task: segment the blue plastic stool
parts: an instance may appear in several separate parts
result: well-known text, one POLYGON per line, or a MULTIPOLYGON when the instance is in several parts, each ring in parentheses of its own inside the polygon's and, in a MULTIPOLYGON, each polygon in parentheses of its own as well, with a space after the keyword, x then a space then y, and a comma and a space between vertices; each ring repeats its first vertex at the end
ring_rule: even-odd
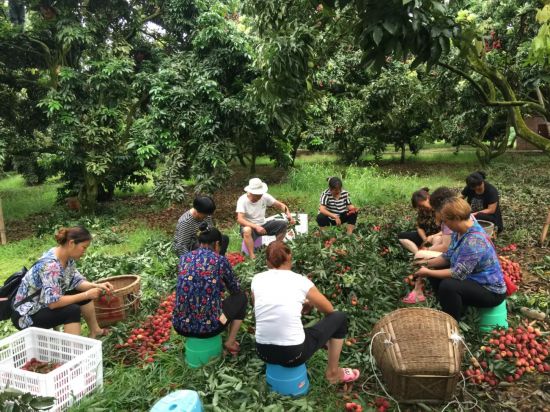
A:
POLYGON ((202 404, 197 392, 190 390, 178 390, 167 395, 156 402, 151 409, 150 412, 203 412, 202 404))
POLYGON ((309 389, 309 380, 307 374, 307 369, 305 364, 295 367, 285 367, 280 365, 270 364, 266 364, 266 380, 271 390, 282 395, 298 397, 307 394, 309 389))
POLYGON ((507 304, 506 299, 499 305, 491 308, 478 308, 480 319, 479 329, 483 332, 490 332, 497 327, 508 328, 507 315, 507 304))
MULTIPOLYGON (((256 238, 254 242, 254 248, 255 250, 261 247, 262 245, 262 237, 260 236, 256 238)), ((243 239, 241 247, 241 251, 247 255, 248 256, 249 256, 249 252, 243 239)))

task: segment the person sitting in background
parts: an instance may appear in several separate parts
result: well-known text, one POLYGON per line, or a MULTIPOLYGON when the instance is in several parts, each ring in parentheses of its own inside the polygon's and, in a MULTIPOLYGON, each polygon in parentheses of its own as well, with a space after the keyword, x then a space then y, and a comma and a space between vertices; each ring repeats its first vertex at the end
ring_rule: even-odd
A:
POLYGON ((258 178, 252 178, 244 189, 245 193, 238 200, 236 209, 237 217, 237 221, 241 226, 240 231, 251 259, 255 259, 254 243, 257 238, 265 235, 276 236, 277 240, 283 240, 287 231, 288 222, 284 220, 280 220, 274 219, 267 222, 265 217, 267 207, 275 207, 285 213, 290 224, 294 224, 295 220, 293 219, 287 206, 267 193, 269 187, 258 178))
POLYGON ((177 333, 185 337, 208 338, 220 334, 230 324, 228 337, 224 345, 227 350, 236 355, 240 349, 236 339, 238 331, 246 314, 247 298, 226 257, 219 254, 222 240, 222 236, 219 230, 213 227, 208 227, 207 223, 203 222, 200 227, 200 232, 198 236, 199 247, 181 256, 178 265, 178 279, 176 289, 176 299, 173 314, 173 326, 177 333), (231 294, 223 300, 223 292, 227 288, 231 294))
POLYGON ((413 193, 411 199, 412 207, 417 210, 416 230, 412 231, 404 232, 399 233, 398 238, 403 247, 413 253, 417 253, 422 246, 430 243, 430 246, 439 244, 441 240, 440 228, 436 222, 435 216, 435 212, 430 203, 429 188, 423 188, 413 193))
MULTIPOLYGON (((193 207, 182 215, 178 220, 173 243, 173 249, 178 256, 181 256, 192 250, 198 249, 199 245, 196 235, 202 222, 206 222, 209 226, 214 227, 212 215, 217 208, 212 198, 208 196, 196 196, 193 202, 193 207)), ((229 242, 229 236, 222 235, 222 239, 220 247, 220 254, 225 256, 229 242)))
MULTIPOLYGON (((442 252, 437 251, 444 239, 439 227, 436 222, 435 211, 431 206, 429 188, 422 188, 412 194, 411 201, 412 207, 417 210, 417 228, 415 231, 403 232, 398 235, 399 240, 403 247, 415 254, 415 259, 431 256, 435 256, 442 252)), ((408 304, 413 304, 425 301, 424 290, 424 281, 419 278, 415 278, 414 288, 402 301, 408 304)))
POLYGON ((428 277, 431 284, 441 305, 443 311, 460 321, 463 307, 470 306, 487 308, 497 306, 506 298, 506 286, 496 251, 492 243, 480 225, 470 217, 471 209, 467 202, 460 198, 453 198, 446 201, 441 211, 442 221, 453 231, 451 243, 448 250, 439 257, 430 260, 416 272, 415 276, 428 277))
POLYGON ((258 355, 264 362, 290 367, 296 367, 306 362, 318 350, 328 344, 328 363, 325 375, 327 380, 331 383, 355 381, 360 375, 359 369, 338 368, 340 355, 347 330, 347 317, 345 313, 335 311, 332 305, 308 278, 292 271, 292 257, 290 248, 281 241, 274 241, 267 247, 266 254, 268 270, 254 276, 251 286, 256 322, 256 347, 258 355), (301 319, 302 309, 310 304, 326 316, 312 327, 304 328, 301 319))
POLYGON ((499 193, 495 187, 485 180, 487 175, 482 171, 471 173, 466 179, 466 186, 462 191, 462 196, 467 200, 471 207, 473 215, 477 220, 488 221, 494 223, 497 229, 497 234, 503 230, 503 223, 500 206, 499 193))
POLYGON ((447 251, 450 244, 452 231, 441 221, 440 213, 445 202, 457 196, 457 193, 451 189, 446 187, 439 187, 432 192, 429 197, 429 203, 435 214, 435 221, 439 228, 439 233, 427 237, 427 243, 432 245, 421 250, 415 254, 415 259, 435 257, 442 253, 447 251), (437 240, 433 238, 438 238, 437 240))
POLYGON ((55 236, 58 246, 51 249, 42 256, 37 263, 32 266, 22 279, 14 300, 14 309, 11 320, 15 327, 20 330, 31 326, 48 329, 63 325, 63 331, 70 334, 81 335, 81 314, 84 318, 89 328, 89 337, 94 338, 101 335, 106 335, 108 331, 98 326, 93 300, 113 290, 113 286, 109 283, 96 284, 87 281, 79 272, 76 267, 76 261, 82 257, 91 243, 92 237, 89 231, 82 227, 60 228, 55 236))
POLYGON ((330 177, 328 180, 328 188, 321 194, 320 199, 319 213, 317 216, 317 223, 321 229, 330 226, 339 226, 343 224, 347 224, 347 233, 352 234, 356 224, 357 216, 357 210, 352 203, 348 192, 342 189, 343 184, 341 179, 337 177, 330 177))

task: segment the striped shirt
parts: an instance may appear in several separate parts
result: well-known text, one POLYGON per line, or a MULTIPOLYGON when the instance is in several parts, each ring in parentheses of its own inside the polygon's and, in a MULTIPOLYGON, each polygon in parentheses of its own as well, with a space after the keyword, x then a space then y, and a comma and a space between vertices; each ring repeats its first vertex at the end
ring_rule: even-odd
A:
POLYGON ((206 217, 206 219, 202 221, 195 219, 190 210, 186 212, 179 218, 176 229, 173 244, 173 248, 176 253, 180 257, 192 250, 194 245, 198 242, 197 237, 197 232, 199 231, 199 227, 202 222, 206 222, 211 228, 213 225, 213 221, 211 216, 206 217))
POLYGON ((329 189, 326 189, 321 195, 320 200, 320 204, 326 207, 330 213, 340 214, 348 211, 347 206, 352 204, 348 191, 342 190, 338 199, 334 198, 329 189))

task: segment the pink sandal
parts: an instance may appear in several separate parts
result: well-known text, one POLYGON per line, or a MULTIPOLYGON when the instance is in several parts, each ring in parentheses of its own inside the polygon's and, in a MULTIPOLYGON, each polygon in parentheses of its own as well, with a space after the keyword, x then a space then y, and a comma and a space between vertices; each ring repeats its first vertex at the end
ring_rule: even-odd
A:
POLYGON ((417 295, 416 290, 412 290, 406 297, 402 299, 402 302, 408 304, 414 304, 422 302, 424 302, 426 299, 424 295, 417 295))
POLYGON ((360 375, 360 371, 358 369, 344 368, 343 369, 344 376, 341 382, 346 383, 354 382, 358 379, 360 375))

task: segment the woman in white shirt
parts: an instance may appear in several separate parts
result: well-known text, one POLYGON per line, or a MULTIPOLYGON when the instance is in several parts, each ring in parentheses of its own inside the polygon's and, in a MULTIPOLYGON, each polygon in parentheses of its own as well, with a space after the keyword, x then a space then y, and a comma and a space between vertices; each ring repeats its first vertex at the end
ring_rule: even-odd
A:
POLYGON ((291 271, 292 257, 290 248, 281 241, 274 241, 267 247, 266 252, 268 270, 254 276, 251 287, 253 295, 256 324, 256 347, 259 357, 267 363, 293 367, 303 364, 318 350, 328 345, 328 363, 326 373, 327 380, 331 383, 356 381, 360 374, 359 369, 339 368, 338 364, 343 344, 347 331, 347 314, 335 311, 331 303, 306 277, 291 271), (304 304, 313 306, 326 316, 314 326, 304 329, 301 320, 301 316, 304 304))

